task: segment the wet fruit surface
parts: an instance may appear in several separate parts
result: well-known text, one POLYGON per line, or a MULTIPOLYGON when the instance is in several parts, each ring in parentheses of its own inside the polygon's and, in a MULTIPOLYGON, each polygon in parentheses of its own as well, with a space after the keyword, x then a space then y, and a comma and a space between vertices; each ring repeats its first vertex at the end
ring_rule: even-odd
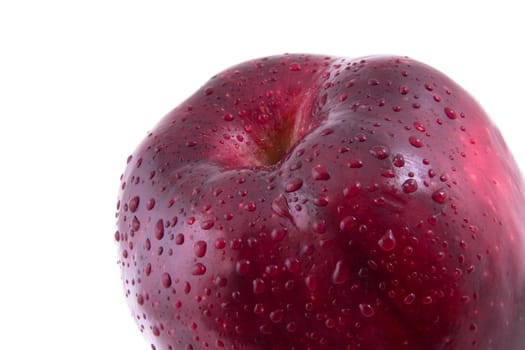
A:
POLYGON ((304 55, 284 55, 247 62, 220 73, 160 121, 128 160, 117 204, 117 241, 125 294, 137 324, 154 349, 213 349, 282 350, 325 349, 522 349, 525 345, 525 226, 523 182, 512 157, 496 128, 469 94, 443 74, 423 64, 404 57, 368 57, 356 60, 304 55))

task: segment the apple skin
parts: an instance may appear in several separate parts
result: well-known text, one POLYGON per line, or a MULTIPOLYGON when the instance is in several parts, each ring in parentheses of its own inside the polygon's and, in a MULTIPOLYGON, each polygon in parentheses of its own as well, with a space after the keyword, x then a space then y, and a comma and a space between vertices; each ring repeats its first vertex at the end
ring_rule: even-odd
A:
POLYGON ((153 349, 339 350, 358 349, 525 349, 525 204, 523 178, 498 130, 474 98, 443 73, 407 57, 375 56, 353 59, 291 54, 249 61, 223 71, 166 116, 151 131, 128 160, 122 180, 117 207, 117 242, 125 296, 136 322, 153 349))

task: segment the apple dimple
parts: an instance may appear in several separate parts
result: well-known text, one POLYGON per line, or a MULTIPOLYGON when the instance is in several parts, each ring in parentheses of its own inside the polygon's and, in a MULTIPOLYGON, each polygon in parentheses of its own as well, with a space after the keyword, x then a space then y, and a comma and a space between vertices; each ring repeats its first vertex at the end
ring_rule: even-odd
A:
POLYGON ((521 349, 524 340, 521 330, 525 325, 525 272, 521 264, 525 247, 525 220, 521 212, 525 202, 521 176, 497 129, 470 95, 440 72, 406 57, 377 56, 354 60, 307 55, 283 55, 247 62, 222 72, 162 120, 128 159, 117 204, 117 242, 126 297, 139 327, 156 350, 181 348, 278 349, 521 349))

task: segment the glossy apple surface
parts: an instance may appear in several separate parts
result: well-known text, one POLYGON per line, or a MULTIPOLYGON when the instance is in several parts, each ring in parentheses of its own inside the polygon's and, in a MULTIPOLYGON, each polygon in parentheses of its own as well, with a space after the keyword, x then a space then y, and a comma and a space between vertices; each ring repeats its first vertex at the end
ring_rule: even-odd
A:
POLYGON ((249 61, 221 72, 159 122, 129 158, 122 180, 117 209, 117 242, 126 298, 138 325, 154 349, 338 350, 361 349, 472 349, 517 350, 525 348, 525 203, 522 177, 497 128, 471 96, 443 73, 406 57, 377 56, 353 59, 305 55, 284 55, 249 61))

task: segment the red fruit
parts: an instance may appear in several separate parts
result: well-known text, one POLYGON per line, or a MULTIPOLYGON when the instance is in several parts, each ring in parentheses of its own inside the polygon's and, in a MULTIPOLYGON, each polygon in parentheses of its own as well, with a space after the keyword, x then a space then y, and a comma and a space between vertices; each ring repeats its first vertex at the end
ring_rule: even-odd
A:
POLYGON ((463 89, 437 70, 404 57, 333 58, 309 55, 284 55, 247 62, 222 72, 160 121, 129 159, 119 195, 117 240, 127 301, 140 328, 155 349, 337 350, 360 349, 525 349, 525 201, 522 177, 500 134, 475 100, 463 89))

